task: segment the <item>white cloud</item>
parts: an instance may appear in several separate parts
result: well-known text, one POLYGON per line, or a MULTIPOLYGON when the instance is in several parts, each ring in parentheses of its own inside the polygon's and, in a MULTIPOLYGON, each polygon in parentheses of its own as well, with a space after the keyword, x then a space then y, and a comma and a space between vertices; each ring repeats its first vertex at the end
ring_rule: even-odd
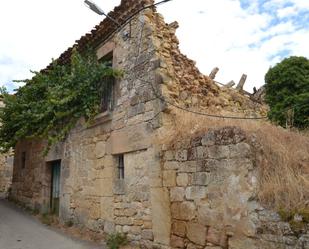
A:
POLYGON ((288 6, 290 7, 286 7, 278 10, 277 12, 277 16, 280 18, 288 17, 296 14, 298 10, 296 6, 288 6))
MULTIPOLYGON (((242 73, 248 73, 248 80, 247 89, 251 90, 254 85, 259 86, 263 84, 265 74, 270 66, 282 59, 280 52, 289 50, 291 54, 309 56, 308 45, 309 30, 297 27, 290 19, 301 11, 309 10, 309 0, 269 0, 264 5, 266 12, 261 13, 259 0, 249 1, 250 5, 246 10, 242 8, 239 0, 218 0, 214 1, 196 0, 189 1, 174 0, 157 8, 159 12, 163 13, 167 22, 179 21, 180 25, 178 32, 182 51, 190 57, 195 60, 203 73, 209 73, 213 67, 217 66, 221 68, 217 78, 224 83, 231 80, 238 81, 242 73), (273 14, 289 19, 271 26, 272 21, 278 17, 273 14), (293 5, 285 6, 291 1, 293 5)), ((10 80, 30 77, 29 69, 39 70, 48 65, 52 57, 56 58, 82 35, 89 31, 103 19, 83 6, 83 0, 29 0, 25 1, 17 0, 12 0, 1 3, 0 16, 0 83, 4 83, 10 80), (11 64, 1 64, 2 58, 11 58, 11 64)), ((120 0, 96 1, 105 11, 109 11, 114 6, 119 4, 120 0)))
POLYGON ((253 86, 261 86, 264 82, 264 76, 270 66, 273 65, 282 59, 281 51, 290 51, 291 55, 301 55, 309 57, 308 49, 306 45, 309 35, 309 30, 298 30, 292 21, 288 20, 274 24, 271 23, 276 17, 271 14, 274 10, 283 8, 288 1, 282 0, 275 0, 269 1, 263 6, 269 8, 269 11, 261 12, 258 7, 259 1, 250 1, 250 5, 248 9, 242 9, 238 0, 222 0, 205 2, 201 0, 195 0, 193 5, 186 2, 174 1, 169 8, 161 8, 170 21, 176 19, 180 20, 180 27, 178 33, 181 43, 181 49, 192 58, 196 60, 201 70, 205 73, 209 73, 213 67, 217 66, 221 67, 218 76, 218 80, 225 83, 231 80, 238 81, 243 73, 248 74, 248 79, 246 87, 247 90, 252 90, 253 86), (204 15, 197 15, 197 8, 204 11, 204 15), (186 15, 186 18, 179 18, 186 15), (173 11, 177 7, 177 12, 173 11))

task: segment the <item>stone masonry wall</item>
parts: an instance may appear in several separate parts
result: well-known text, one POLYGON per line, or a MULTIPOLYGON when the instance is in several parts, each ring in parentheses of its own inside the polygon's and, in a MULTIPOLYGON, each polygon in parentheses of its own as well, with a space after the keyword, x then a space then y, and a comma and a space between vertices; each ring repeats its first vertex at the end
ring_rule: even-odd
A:
MULTIPOLYGON (((54 147, 45 158, 43 155, 44 141, 20 141, 15 148, 14 173, 12 191, 12 198, 42 212, 47 212, 49 208, 51 180, 51 162, 61 159, 60 214, 61 222, 72 221, 76 225, 85 226, 94 231, 112 233, 116 231, 126 233, 133 244, 147 248, 155 246, 161 248, 200 248, 215 249, 215 246, 238 248, 237 243, 247 243, 251 238, 252 221, 257 213, 254 201, 250 200, 256 186, 254 165, 250 146, 241 132, 233 130, 229 136, 214 134, 181 145, 174 150, 165 151, 161 161, 162 149, 153 142, 159 133, 164 133, 168 128, 170 116, 165 103, 154 93, 161 94, 165 98, 187 107, 225 107, 221 100, 212 102, 221 96, 219 88, 205 76, 201 75, 192 62, 180 54, 175 36, 175 27, 164 23, 163 18, 152 9, 141 11, 123 30, 130 34, 130 38, 124 37, 122 30, 96 48, 98 60, 113 51, 113 67, 124 71, 124 77, 117 80, 115 87, 115 101, 113 111, 99 114, 92 126, 87 126, 82 119, 72 131, 64 142, 54 147), (123 180, 118 177, 118 155, 124 155, 125 176, 123 180), (27 154, 25 168, 21 168, 21 159, 23 151, 27 154)), ((228 106, 242 112, 244 107, 239 108, 238 101, 231 99, 228 106)), ((256 107, 252 107, 249 112, 254 111, 256 107)))
MULTIPOLYGON (((11 152, 3 154, 0 154, 0 198, 6 198, 10 189, 12 181, 13 167, 13 158, 11 154, 11 152)), ((0 107, 3 107, 4 105, 2 100, 0 97, 0 107)))
POLYGON ((276 212, 264 208, 261 204, 257 202, 258 172, 255 160, 255 151, 249 138, 240 128, 230 127, 220 129, 211 130, 204 135, 193 138, 188 141, 182 141, 175 144, 174 148, 166 150, 163 154, 162 160, 163 168, 163 184, 168 187, 171 201, 172 230, 171 235, 171 248, 238 249, 300 249, 309 248, 309 237, 308 230, 301 233, 293 232, 289 224, 282 221, 276 212))
POLYGON ((33 209, 39 210, 43 213, 47 212, 49 208, 50 195, 51 187, 51 171, 48 164, 43 157, 44 143, 39 140, 25 140, 19 142, 15 148, 14 155, 14 163, 13 172, 12 189, 9 197, 13 200, 33 209), (24 166, 22 163, 22 153, 26 153, 25 162, 24 166))
POLYGON ((83 120, 72 130, 66 140, 60 145, 53 148, 46 157, 43 156, 44 142, 40 141, 20 141, 15 148, 15 158, 13 188, 11 198, 23 203, 31 208, 47 212, 49 208, 51 181, 51 161, 61 160, 60 213, 61 222, 71 221, 78 226, 85 226, 94 231, 112 233, 117 231, 126 233, 133 244, 150 248, 154 245, 163 247, 169 245, 170 233, 170 224, 169 199, 166 189, 162 184, 159 153, 152 141, 157 129, 163 125, 159 114, 162 108, 161 100, 155 97, 153 88, 159 87, 156 83, 156 70, 160 65, 157 54, 157 49, 152 38, 152 25, 149 18, 152 14, 153 10, 146 10, 131 21, 124 30, 130 33, 131 38, 126 39, 121 32, 97 47, 97 55, 99 59, 113 51, 113 67, 124 71, 124 77, 117 80, 115 87, 115 101, 113 111, 99 114, 92 126, 86 126, 83 120), (121 153, 124 157, 125 175, 124 179, 118 179, 118 157, 121 153), (26 153, 26 168, 21 167, 22 152, 26 153))
POLYGON ((13 165, 13 157, 12 157, 8 154, 6 155, 0 155, 0 198, 5 198, 7 197, 12 183, 13 165))
POLYGON ((153 170, 160 162, 155 147, 152 143, 156 130, 162 125, 158 114, 161 109, 161 101, 154 96, 152 82, 156 88, 155 80, 156 70, 159 65, 156 54, 156 49, 151 38, 152 31, 147 14, 153 12, 149 10, 136 17, 131 23, 131 38, 124 41, 122 34, 118 34, 109 42, 99 46, 97 52, 99 59, 107 51, 109 46, 113 46, 114 59, 113 64, 115 68, 123 70, 125 74, 123 78, 117 81, 116 100, 114 110, 107 114, 100 115, 93 126, 87 128, 82 124, 72 131, 64 144, 62 166, 62 198, 60 215, 63 220, 72 220, 76 224, 83 224, 94 231, 117 232, 126 233, 133 244, 142 245, 149 249, 153 245, 168 245, 170 221, 169 214, 162 207, 166 202, 163 195, 159 197, 164 201, 161 206, 160 201, 153 205, 154 199, 163 188, 162 184, 153 183, 153 170), (124 154, 125 179, 118 179, 117 158, 119 154, 124 154), (154 218, 160 212, 162 222, 154 218), (161 226, 164 222, 167 223, 166 228, 161 226), (162 230, 167 232, 162 234, 162 230))

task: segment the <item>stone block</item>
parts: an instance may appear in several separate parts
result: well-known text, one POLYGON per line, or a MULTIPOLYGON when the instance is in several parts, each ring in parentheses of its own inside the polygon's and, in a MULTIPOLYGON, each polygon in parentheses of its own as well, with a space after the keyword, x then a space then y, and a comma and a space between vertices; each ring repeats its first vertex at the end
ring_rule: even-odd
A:
POLYGON ((129 233, 135 235, 140 235, 142 231, 140 226, 136 226, 132 225, 134 226, 123 226, 123 232, 125 233, 129 233))
MULTIPOLYGON (((206 241, 218 246, 220 246, 224 248, 227 248, 227 238, 223 231, 220 231, 212 227, 211 226, 208 230, 206 238, 206 241)), ((236 248, 239 249, 241 248, 236 248)), ((248 248, 250 248, 249 246, 248 248)))
POLYGON ((186 190, 185 195, 187 200, 197 200, 202 199, 206 197, 206 187, 202 186, 189 186, 191 187, 187 187, 186 190))
MULTIPOLYGON (((228 244, 228 248, 231 249, 255 249, 262 248, 256 245, 256 241, 253 239, 252 239, 245 237, 233 237, 229 239, 228 244)), ((275 247, 279 249, 281 245, 277 244, 278 247, 275 247)))
POLYGON ((97 142, 95 146, 95 152, 96 158, 100 158, 104 157, 104 156, 106 153, 106 143, 102 141, 98 142, 97 142))
POLYGON ((141 235, 142 239, 147 240, 153 240, 153 233, 151 229, 144 229, 146 230, 142 230, 141 235))
POLYGON ((100 59, 109 53, 114 50, 115 46, 115 43, 113 42, 108 42, 106 43, 97 50, 96 55, 97 53, 97 58, 100 59))
POLYGON ((190 145, 193 147, 197 147, 203 145, 201 143, 201 139, 199 135, 198 137, 194 137, 191 141, 190 145))
POLYGON ((177 186, 181 186, 184 187, 188 185, 189 183, 189 177, 187 173, 179 173, 176 178, 176 182, 177 186))
POLYGON ((171 246, 174 248, 185 248, 184 244, 184 240, 183 238, 172 235, 171 238, 171 246))
POLYGON ((181 237, 185 237, 186 233, 186 222, 182 221, 179 221, 175 220, 172 225, 172 233, 176 235, 181 237))
POLYGON ((135 116, 144 112, 145 112, 145 105, 142 103, 140 103, 136 105, 131 107, 128 112, 128 116, 129 118, 135 116))
POLYGON ((178 161, 187 161, 188 157, 188 151, 186 150, 177 150, 175 154, 175 159, 178 161))
POLYGON ((162 187, 163 182, 162 181, 162 172, 160 171, 155 171, 147 173, 149 174, 149 186, 152 187, 162 187))
POLYGON ((120 130, 114 131, 111 134, 110 145, 109 143, 111 153, 114 154, 119 154, 146 149, 151 145, 151 130, 147 124, 146 123, 143 123, 132 126, 126 127, 120 130))
POLYGON ((246 135, 244 131, 241 128, 237 127, 233 127, 229 126, 231 127, 226 127, 215 130, 214 131, 216 139, 216 144, 218 145, 222 145, 235 144, 241 142, 246 139, 246 135))
POLYGON ((101 197, 100 199, 101 217, 103 219, 107 221, 113 221, 114 213, 114 198, 112 197, 101 197))
POLYGON ((197 150, 194 146, 193 148, 189 148, 188 151, 188 157, 187 155, 188 161, 193 161, 197 159, 197 150))
POLYGON ((193 176, 193 185, 204 186, 206 186, 210 184, 211 182, 211 173, 205 172, 197 172, 199 173, 194 173, 193 176))
POLYGON ((181 162, 180 164, 179 171, 181 173, 191 173, 196 172, 196 161, 189 161, 185 162, 181 162))
POLYGON ((94 220, 99 219, 101 215, 100 208, 100 203, 96 202, 93 202, 89 203, 89 209, 87 210, 89 214, 89 218, 94 220))
POLYGON ((134 223, 133 218, 129 217, 131 218, 127 217, 116 217, 115 219, 115 223, 118 225, 123 225, 121 226, 126 225, 133 225, 134 223))
POLYGON ((192 222, 188 223, 186 228, 187 232, 187 236, 190 241, 196 244, 204 246, 206 243, 206 234, 207 230, 206 227, 200 224, 196 223, 190 223, 192 222))
POLYGON ((219 146, 215 145, 217 146, 213 146, 207 147, 208 154, 209 158, 214 159, 224 159, 229 157, 230 155, 230 150, 229 146, 221 145, 219 146))
POLYGON ((112 197, 113 195, 113 183, 112 178, 106 178, 102 179, 96 179, 94 182, 94 187, 92 192, 87 194, 96 196, 105 197, 112 197))
POLYGON ((141 223, 141 224, 144 230, 145 229, 151 229, 152 227, 152 222, 150 221, 145 221, 141 223))
MULTIPOLYGON (((223 218, 223 213, 220 208, 219 210, 218 208, 211 209, 209 204, 205 203, 206 204, 202 204, 198 205, 197 214, 197 218, 200 223, 206 226, 214 226, 218 227, 218 225, 222 222, 223 218)), ((220 228, 222 227, 220 226, 219 226, 220 228)))
POLYGON ((193 219, 194 219, 196 212, 196 208, 193 202, 176 202, 171 204, 171 213, 173 218, 180 220, 184 220, 189 221, 193 219))
POLYGON ((114 222, 113 222, 106 220, 104 223, 104 232, 108 234, 111 234, 115 232, 115 226, 114 222))
POLYGON ((154 241, 161 244, 166 245, 168 246, 170 242, 171 224, 171 215, 170 204, 169 193, 167 189, 163 188, 151 188, 151 197, 152 215, 153 231, 154 241))
POLYGON ((132 208, 127 208, 126 210, 125 208, 123 212, 124 216, 130 217, 134 216, 137 212, 137 210, 132 208))
POLYGON ((215 145, 216 141, 216 139, 215 132, 213 131, 209 131, 207 134, 202 137, 201 142, 203 146, 210 146, 215 145))
POLYGON ((164 169, 167 170, 177 170, 179 167, 179 162, 173 161, 166 161, 164 164, 164 169))
POLYGON ((175 159, 175 157, 174 152, 169 150, 170 151, 166 151, 164 154, 164 160, 169 161, 171 161, 175 159))
POLYGON ((100 177, 101 178, 113 178, 115 173, 115 167, 105 167, 101 170, 100 171, 99 175, 100 177))
POLYGON ((102 170, 104 167, 104 158, 102 158, 94 160, 94 168, 97 170, 102 170))
POLYGON ((196 157, 199 159, 203 159, 208 157, 208 151, 207 147, 203 146, 199 146, 197 147, 196 148, 196 157))
POLYGON ((117 162, 116 158, 114 156, 110 155, 105 155, 103 159, 103 163, 104 167, 115 167, 115 166, 117 162))
POLYGON ((125 193, 125 180, 123 179, 116 179, 114 182, 113 189, 113 193, 116 195, 124 195, 125 193))
POLYGON ((176 185, 176 171, 174 170, 166 170, 168 171, 163 171, 163 186, 168 187, 175 187, 176 185))
POLYGON ((171 188, 170 193, 170 198, 172 202, 178 201, 182 201, 184 200, 185 192, 184 188, 180 187, 173 187, 175 188, 171 188))
POLYGON ((230 158, 246 158, 250 157, 251 151, 251 146, 246 143, 242 142, 234 145, 230 145, 229 147, 230 153, 230 158))

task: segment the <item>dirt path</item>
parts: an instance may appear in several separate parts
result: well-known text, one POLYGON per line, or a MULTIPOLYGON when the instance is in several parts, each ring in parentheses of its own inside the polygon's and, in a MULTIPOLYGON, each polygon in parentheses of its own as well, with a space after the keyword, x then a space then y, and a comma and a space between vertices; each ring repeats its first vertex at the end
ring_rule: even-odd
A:
POLYGON ((0 200, 0 249, 102 249, 104 247, 80 241, 71 238, 49 227, 43 225, 33 218, 11 204, 4 200, 0 200))

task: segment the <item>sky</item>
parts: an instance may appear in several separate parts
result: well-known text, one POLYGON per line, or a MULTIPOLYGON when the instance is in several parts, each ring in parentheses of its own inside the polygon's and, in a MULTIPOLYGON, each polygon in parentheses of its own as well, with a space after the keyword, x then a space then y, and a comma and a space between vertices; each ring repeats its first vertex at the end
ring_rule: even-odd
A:
MULTIPOLYGON (((309 0, 174 0, 158 7, 158 11, 163 14, 167 23, 178 21, 180 26, 176 33, 180 41, 181 51, 196 62, 201 72, 208 75, 215 66, 221 68, 215 79, 223 84, 233 80, 237 83, 243 73, 249 75, 244 89, 251 91, 254 86, 259 87, 264 84, 264 76, 268 69, 285 58, 293 55, 309 57, 309 0)), ((30 70, 38 71, 44 68, 50 63, 52 58, 56 58, 84 34, 88 32, 101 21, 102 17, 89 10, 84 4, 82 0, 0 0, 0 85, 5 86, 11 91, 19 87, 19 83, 13 81, 32 77, 30 70)), ((114 6, 120 4, 120 0, 94 0, 105 12, 112 10, 114 6)))

